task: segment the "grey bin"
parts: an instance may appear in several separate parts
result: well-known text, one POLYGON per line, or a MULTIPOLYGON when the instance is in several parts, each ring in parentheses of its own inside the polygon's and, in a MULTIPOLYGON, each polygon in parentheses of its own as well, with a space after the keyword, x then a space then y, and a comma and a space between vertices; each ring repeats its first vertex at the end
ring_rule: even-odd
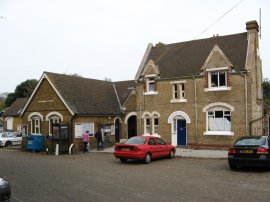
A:
POLYGON ((31 135, 27 136, 27 150, 39 151, 43 150, 44 146, 44 136, 42 135, 31 135))

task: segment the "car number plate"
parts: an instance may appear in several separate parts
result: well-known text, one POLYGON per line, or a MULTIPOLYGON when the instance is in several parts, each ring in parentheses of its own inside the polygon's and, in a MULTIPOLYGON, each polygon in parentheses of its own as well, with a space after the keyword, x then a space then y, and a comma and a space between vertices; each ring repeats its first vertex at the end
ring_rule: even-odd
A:
POLYGON ((241 150, 238 152, 242 153, 249 154, 253 153, 253 150, 241 150))
POLYGON ((130 148, 121 148, 121 150, 126 151, 130 151, 130 148))

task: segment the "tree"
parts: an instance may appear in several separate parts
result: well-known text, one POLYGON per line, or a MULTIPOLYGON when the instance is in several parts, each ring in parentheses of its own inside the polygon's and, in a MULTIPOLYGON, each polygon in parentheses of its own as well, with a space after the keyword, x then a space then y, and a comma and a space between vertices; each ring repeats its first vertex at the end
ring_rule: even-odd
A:
POLYGON ((31 80, 27 80, 18 85, 17 86, 14 93, 9 93, 5 101, 5 107, 9 107, 17 98, 26 98, 30 97, 36 86, 38 82, 36 79, 29 79, 31 80))
POLYGON ((263 84, 262 82, 263 90, 263 97, 264 103, 265 103, 270 106, 270 81, 268 79, 264 79, 263 84))

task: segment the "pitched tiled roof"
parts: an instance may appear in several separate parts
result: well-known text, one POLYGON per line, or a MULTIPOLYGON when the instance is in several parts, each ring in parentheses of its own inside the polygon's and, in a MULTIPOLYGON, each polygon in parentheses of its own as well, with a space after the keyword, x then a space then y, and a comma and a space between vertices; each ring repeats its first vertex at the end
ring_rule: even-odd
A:
POLYGON ((128 81, 124 81, 114 82, 115 88, 118 95, 119 101, 122 107, 124 103, 125 103, 129 96, 132 90, 134 90, 135 86, 135 82, 134 80, 130 80, 128 81))
POLYGON ((2 115, 6 117, 9 116, 19 116, 22 110, 26 104, 28 100, 28 98, 17 98, 12 104, 5 112, 5 113, 2 115))
MULTIPOLYGON (((52 83, 71 110, 75 113, 81 115, 118 115, 122 114, 115 90, 113 84, 114 82, 91 79, 75 76, 59 74, 48 72, 44 72, 52 83)), ((127 91, 120 91, 124 93, 127 91)), ((119 97, 123 97, 121 94, 119 97)))
POLYGON ((247 33, 245 33, 223 36, 218 36, 210 38, 183 42, 179 43, 164 45, 158 45, 152 48, 150 53, 148 59, 152 59, 159 69, 161 78, 168 78, 186 76, 200 74, 200 70, 214 46, 218 45, 231 62, 236 70, 244 70, 245 66, 246 57, 248 41, 247 40, 247 33))

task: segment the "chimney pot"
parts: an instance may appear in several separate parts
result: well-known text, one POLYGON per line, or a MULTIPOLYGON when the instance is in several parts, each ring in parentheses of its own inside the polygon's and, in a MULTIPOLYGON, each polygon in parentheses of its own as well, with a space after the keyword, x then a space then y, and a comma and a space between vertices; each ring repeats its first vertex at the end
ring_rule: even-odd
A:
POLYGON ((250 21, 246 22, 246 29, 249 30, 254 30, 255 29, 258 33, 259 29, 259 26, 256 20, 252 20, 254 21, 250 21))

